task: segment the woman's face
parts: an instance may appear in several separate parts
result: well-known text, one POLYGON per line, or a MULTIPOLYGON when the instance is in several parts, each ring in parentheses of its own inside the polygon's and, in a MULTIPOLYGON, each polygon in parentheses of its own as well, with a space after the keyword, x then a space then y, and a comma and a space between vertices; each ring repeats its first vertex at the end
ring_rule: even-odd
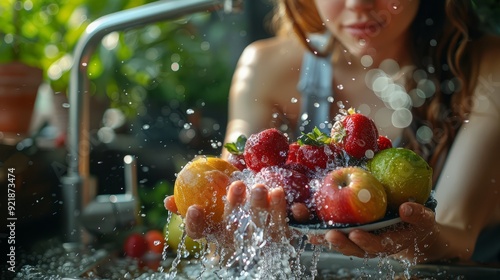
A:
POLYGON ((358 56, 367 54, 371 55, 383 53, 387 56, 398 55, 390 53, 401 51, 401 47, 406 46, 409 42, 409 28, 416 15, 420 2, 419 0, 315 0, 317 8, 327 29, 344 45, 351 54, 358 56))

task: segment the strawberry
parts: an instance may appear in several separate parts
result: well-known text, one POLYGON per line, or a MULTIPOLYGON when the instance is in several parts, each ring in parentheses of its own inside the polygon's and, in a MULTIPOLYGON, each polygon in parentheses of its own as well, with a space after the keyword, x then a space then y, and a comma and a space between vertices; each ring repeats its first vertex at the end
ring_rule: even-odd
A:
POLYGON ((227 143, 224 146, 227 150, 229 153, 229 157, 228 155, 227 161, 232 164, 236 167, 241 171, 246 168, 246 165, 245 160, 243 154, 245 145, 247 140, 246 136, 242 135, 240 135, 235 142, 227 143))
POLYGON ((362 114, 355 112, 352 108, 348 110, 348 114, 335 123, 331 131, 331 137, 334 139, 335 143, 349 155, 357 159, 361 159, 366 157, 366 153, 370 150, 376 152, 378 148, 377 146, 378 132, 373 120, 362 114))
POLYGON ((255 182, 264 184, 271 189, 279 187, 283 188, 287 202, 289 206, 296 202, 305 203, 309 201, 311 194, 309 184, 309 177, 299 171, 282 167, 272 166, 263 168, 255 175, 255 182))
POLYGON ((316 127, 309 133, 303 133, 299 138, 297 142, 300 146, 296 153, 296 162, 304 165, 314 172, 320 169, 324 169, 333 161, 337 154, 337 149, 331 143, 331 138, 326 134, 322 132, 316 127))
POLYGON ((378 151, 384 150, 385 149, 392 148, 392 144, 391 140, 388 137, 381 135, 380 134, 377 140, 378 151))
POLYGON ((287 162, 284 166, 283 164, 283 168, 293 170, 304 174, 308 176, 308 177, 312 177, 313 175, 310 170, 309 167, 305 166, 305 165, 298 162, 287 162))
POLYGON ((262 168, 272 166, 281 166, 285 164, 288 156, 289 143, 287 137, 277 129, 271 128, 252 135, 248 138, 245 145, 243 154, 247 167, 254 172, 259 172, 262 168))
POLYGON ((300 147, 300 145, 298 142, 294 142, 289 145, 288 157, 286 163, 292 163, 297 162, 297 153, 300 147))

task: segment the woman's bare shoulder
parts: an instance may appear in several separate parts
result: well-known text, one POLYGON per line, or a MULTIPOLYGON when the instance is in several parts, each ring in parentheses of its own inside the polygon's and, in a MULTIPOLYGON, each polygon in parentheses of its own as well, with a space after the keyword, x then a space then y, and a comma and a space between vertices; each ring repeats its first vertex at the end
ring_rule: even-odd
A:
POLYGON ((295 38, 281 37, 274 37, 256 41, 248 45, 242 53, 239 63, 248 64, 262 65, 265 67, 271 67, 274 65, 291 65, 300 63, 304 49, 295 38))
POLYGON ((233 89, 238 89, 237 93, 242 94, 248 91, 250 98, 255 98, 256 95, 266 99, 274 98, 276 90, 281 89, 291 92, 295 90, 304 50, 300 44, 295 39, 287 38, 275 37, 254 42, 245 48, 240 58, 235 72, 233 78, 233 89))

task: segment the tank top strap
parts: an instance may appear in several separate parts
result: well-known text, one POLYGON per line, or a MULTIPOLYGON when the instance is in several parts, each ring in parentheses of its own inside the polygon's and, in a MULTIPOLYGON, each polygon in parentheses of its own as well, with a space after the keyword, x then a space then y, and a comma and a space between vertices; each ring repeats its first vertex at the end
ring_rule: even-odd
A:
POLYGON ((333 71, 330 57, 320 57, 310 52, 305 52, 300 73, 300 77, 297 88, 301 95, 301 109, 299 123, 297 131, 297 136, 304 132, 310 132, 316 126, 322 131, 329 133, 330 129, 330 111, 331 101, 334 93, 332 87, 332 83, 333 71))

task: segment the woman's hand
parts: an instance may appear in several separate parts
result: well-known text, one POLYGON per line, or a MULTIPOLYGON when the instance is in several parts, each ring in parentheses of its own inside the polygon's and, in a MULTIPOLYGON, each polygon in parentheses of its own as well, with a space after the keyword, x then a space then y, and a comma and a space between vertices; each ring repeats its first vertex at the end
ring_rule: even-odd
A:
MULTIPOLYGON (((425 253, 433 244, 438 237, 439 233, 439 229, 435 220, 435 216, 433 211, 417 203, 408 202, 401 205, 399 209, 399 213, 401 218, 404 223, 400 228, 387 230, 376 234, 360 230, 355 230, 347 234, 334 230, 329 231, 325 234, 324 239, 331 248, 345 255, 360 257, 372 257, 384 255, 394 255, 398 257, 418 262, 427 261, 425 253)), ((313 240, 318 239, 315 236, 313 240)))
MULTIPOLYGON (((203 208, 197 205, 193 205, 188 208, 185 219, 185 228, 187 235, 194 239, 207 238, 215 238, 218 244, 232 244, 232 240, 234 236, 234 232, 240 224, 242 220, 236 220, 234 213, 243 208, 249 199, 249 211, 250 219, 255 227, 265 229, 266 235, 274 238, 278 238, 284 235, 288 236, 287 215, 287 205, 284 192, 282 188, 277 188, 270 190, 265 186, 261 184, 254 185, 247 196, 247 186, 242 181, 235 181, 229 186, 224 216, 224 220, 221 224, 213 225, 209 223, 203 208)), ((178 212, 173 195, 166 198, 164 203, 167 210, 176 213, 178 212)), ((297 214, 298 219, 309 215, 305 206, 292 206, 292 212, 297 214)))

